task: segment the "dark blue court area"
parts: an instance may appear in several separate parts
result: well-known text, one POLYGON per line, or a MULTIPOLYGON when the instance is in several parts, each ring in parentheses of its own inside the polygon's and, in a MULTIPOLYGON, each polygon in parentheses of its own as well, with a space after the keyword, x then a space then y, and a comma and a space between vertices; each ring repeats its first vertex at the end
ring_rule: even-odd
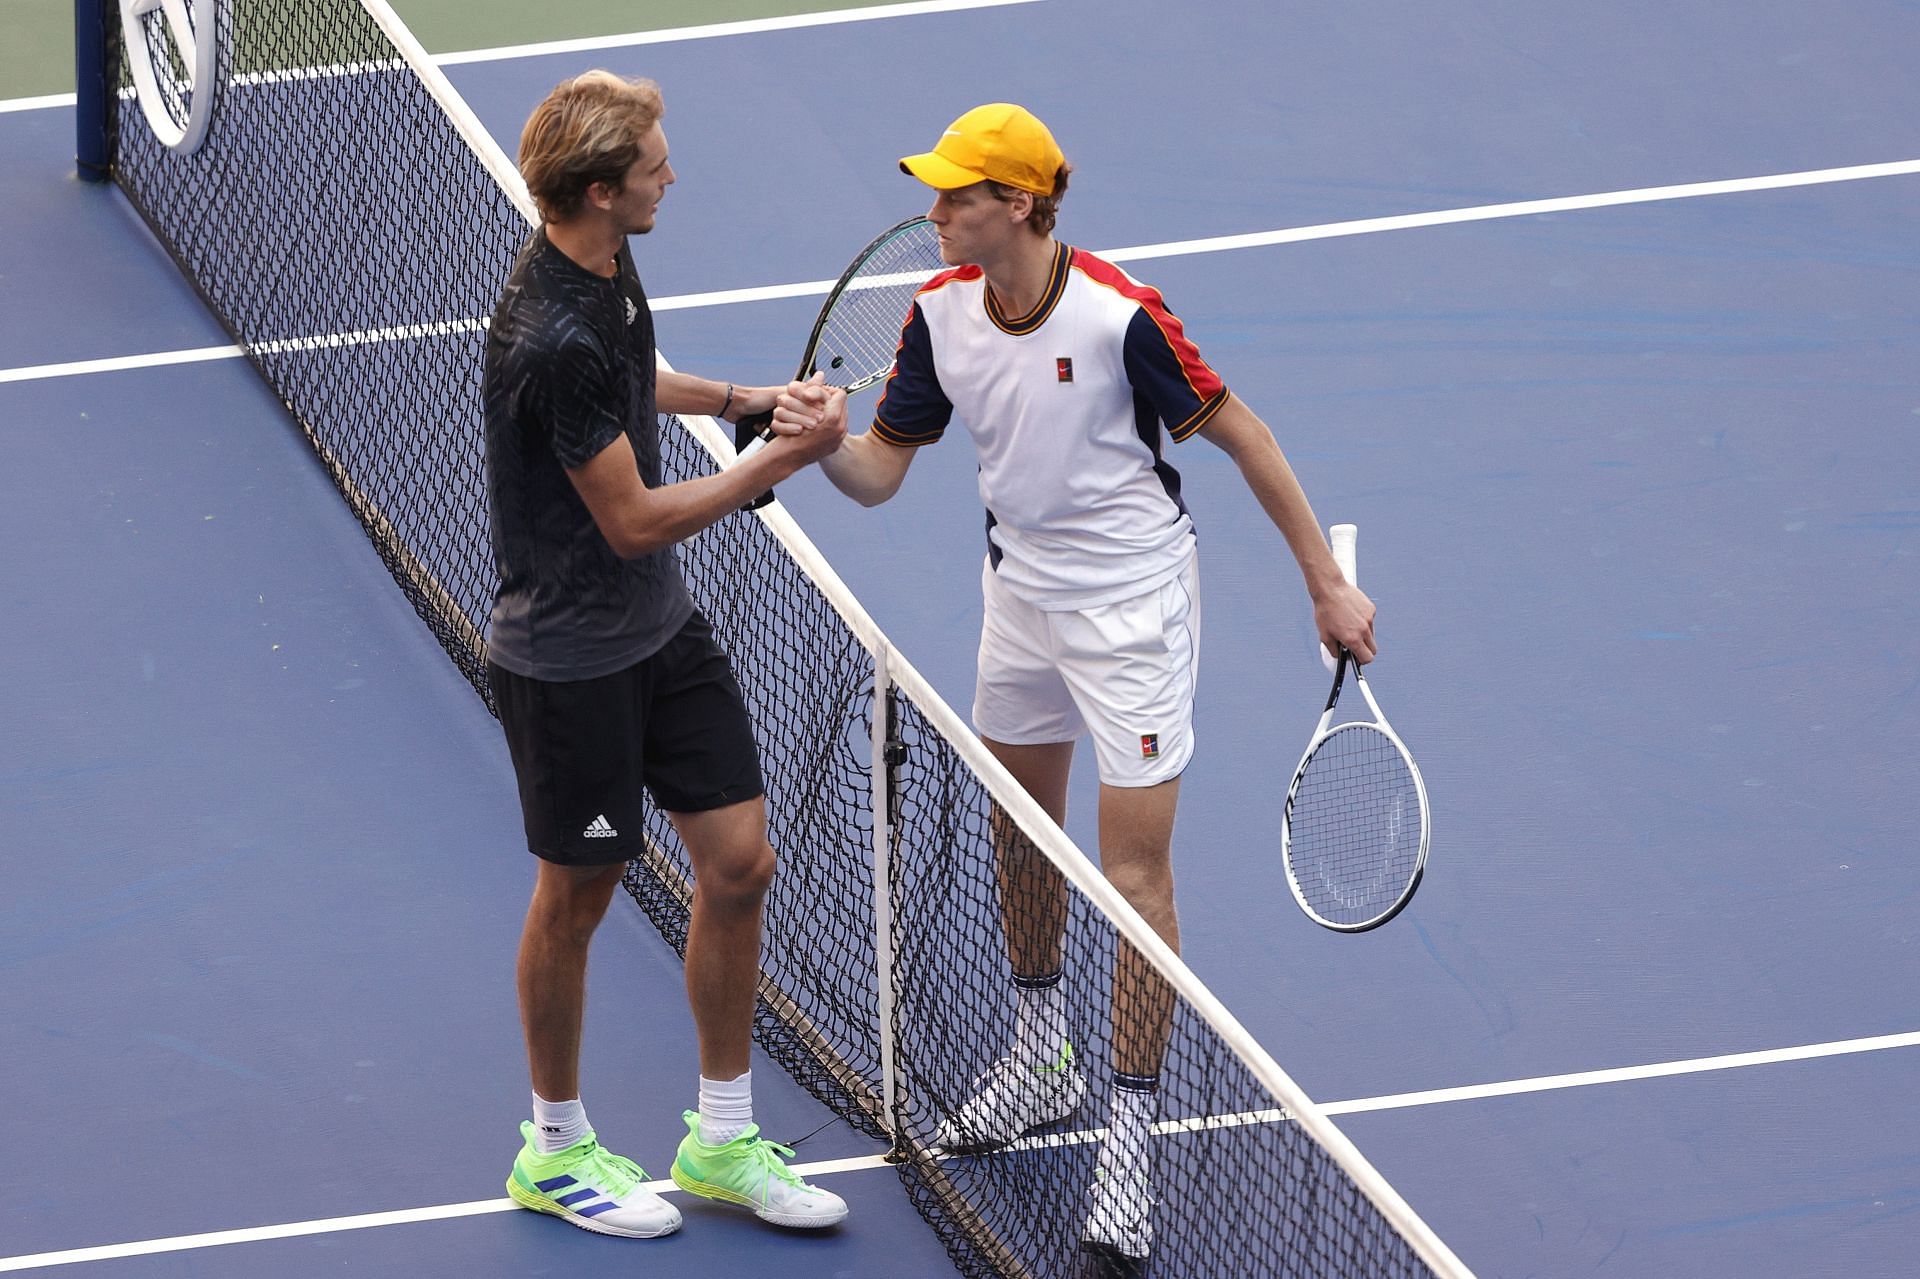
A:
MULTIPOLYGON (((1896 1279, 1920 1270, 1920 868, 1912 821, 1920 738, 1920 6, 1907 0, 1297 4, 1038 1, 450 64, 447 75, 510 154, 528 110, 559 79, 597 65, 659 81, 678 180, 634 252, 674 366, 744 382, 788 378, 819 299, 702 300, 691 295, 831 279, 861 242, 926 203, 894 165, 975 102, 1019 100, 1048 121, 1076 168, 1058 232, 1157 286, 1226 383, 1273 427, 1323 522, 1359 525, 1360 581, 1380 606, 1375 694, 1420 761, 1435 812, 1427 880, 1401 918, 1360 937, 1315 929, 1288 897, 1277 837, 1285 786, 1326 694, 1293 558, 1222 453, 1198 441, 1170 449, 1199 529, 1205 616, 1197 759, 1184 778, 1176 856, 1185 960, 1480 1279, 1896 1279), (1811 172, 1806 181, 1378 231, 1334 223, 1811 172), (1228 249, 1204 240, 1312 227, 1332 232, 1228 249)), ((688 1224, 666 1241, 603 1239, 512 1207, 502 1193, 528 1096, 512 962, 532 876, 501 731, 405 600, 294 424, 117 191, 75 180, 71 107, 0 110, 0 882, 1 1272, 150 1277, 767 1275, 857 1279, 954 1273, 882 1153, 756 1054, 757 1118, 853 1210, 843 1227, 801 1237, 675 1193, 688 1224)), ((807 474, 781 500, 903 654, 963 715, 971 704, 982 542, 972 454, 958 431, 920 456, 898 498, 866 511, 807 474)), ((679 960, 624 898, 595 942, 583 1098, 608 1143, 664 1178, 697 1077, 679 960)), ((1094 850, 1094 776, 1079 758, 1067 833, 1094 850)))

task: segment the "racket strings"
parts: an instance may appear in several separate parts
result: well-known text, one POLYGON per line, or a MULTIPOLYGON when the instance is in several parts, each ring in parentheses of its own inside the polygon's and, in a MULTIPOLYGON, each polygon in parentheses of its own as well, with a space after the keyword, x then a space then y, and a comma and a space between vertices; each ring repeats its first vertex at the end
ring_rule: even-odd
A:
POLYGON ((816 341, 813 363, 829 384, 857 390, 885 375, 892 367, 913 296, 920 286, 946 265, 940 258, 937 232, 922 222, 878 246, 847 280, 825 318, 816 341))
POLYGON ((1370 921, 1398 901, 1418 867, 1421 837, 1420 796, 1413 772, 1393 740, 1371 725, 1349 725, 1329 735, 1306 762, 1288 811, 1290 864, 1306 904, 1331 923, 1352 925, 1370 921))

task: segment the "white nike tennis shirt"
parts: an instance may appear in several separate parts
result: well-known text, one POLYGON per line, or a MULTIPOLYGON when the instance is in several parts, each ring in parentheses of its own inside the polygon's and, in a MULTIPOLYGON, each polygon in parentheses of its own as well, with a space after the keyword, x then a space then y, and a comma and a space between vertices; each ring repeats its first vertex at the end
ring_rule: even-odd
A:
POLYGON ((978 266, 939 273, 920 290, 903 330, 898 362, 877 406, 873 432, 895 446, 919 446, 938 440, 955 412, 972 436, 980 458, 979 491, 988 513, 989 556, 999 580, 1041 610, 1088 608, 1151 590, 1177 574, 1193 552, 1194 528, 1179 493, 1179 475, 1161 456, 1162 432, 1178 442, 1198 431, 1226 401, 1229 393, 1155 290, 1089 253, 1060 245, 1044 297, 1031 314, 1013 319, 1001 314, 978 266))

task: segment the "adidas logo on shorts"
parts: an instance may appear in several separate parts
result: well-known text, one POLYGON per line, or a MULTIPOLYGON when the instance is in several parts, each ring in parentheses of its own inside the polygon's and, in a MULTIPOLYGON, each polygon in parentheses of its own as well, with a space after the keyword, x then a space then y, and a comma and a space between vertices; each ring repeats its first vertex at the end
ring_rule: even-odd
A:
POLYGON ((619 834, 604 815, 598 815, 583 832, 583 837, 590 839, 615 837, 619 834))

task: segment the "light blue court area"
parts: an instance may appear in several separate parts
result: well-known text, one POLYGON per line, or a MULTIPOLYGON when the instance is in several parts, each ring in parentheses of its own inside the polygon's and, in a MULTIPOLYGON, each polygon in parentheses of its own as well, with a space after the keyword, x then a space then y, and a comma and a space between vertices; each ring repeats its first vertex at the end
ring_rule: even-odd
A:
MULTIPOLYGON (((1184 780, 1176 856, 1186 961, 1479 1277, 1896 1279, 1920 1242, 1914 760, 1920 729, 1920 258, 1919 9, 1894 3, 1299 7, 1039 1, 449 61, 446 74, 509 152, 529 108, 558 79, 598 64, 661 82, 678 181, 635 253, 675 366, 741 380, 788 377, 824 288, 769 300, 767 287, 830 280, 861 242, 926 202, 893 165, 975 101, 1022 100, 1050 122, 1077 167, 1059 232, 1160 287, 1209 361, 1275 429, 1322 520, 1360 525, 1360 581, 1381 606, 1376 694, 1418 757, 1436 809, 1428 879, 1403 917, 1361 938, 1318 931, 1293 908, 1278 863, 1279 805, 1325 692, 1293 561, 1223 454, 1198 441, 1171 450, 1200 530, 1205 609, 1198 757, 1184 780), (1537 213, 1504 205, 1655 189, 1661 198, 1592 199, 1537 213)), ((527 1096, 511 965, 531 875, 500 729, 404 600, 297 429, 117 191, 75 182, 71 107, 0 110, 0 837, 0 1136, 0 1271, 111 1276, 780 1274, 795 1279, 953 1274, 882 1152, 756 1056, 759 1119, 854 1210, 837 1231, 801 1238, 678 1194, 688 1226, 668 1241, 605 1240, 510 1207, 502 1192, 527 1096)), ((971 701, 982 533, 972 457, 960 431, 919 457, 899 498, 869 512, 805 475, 779 496, 903 654, 963 713, 971 701)), ((595 944, 585 1097, 606 1142, 663 1179, 695 1082, 693 1039, 674 953, 623 900, 595 944)), ((1093 848, 1093 779, 1081 760, 1067 833, 1093 848)))

